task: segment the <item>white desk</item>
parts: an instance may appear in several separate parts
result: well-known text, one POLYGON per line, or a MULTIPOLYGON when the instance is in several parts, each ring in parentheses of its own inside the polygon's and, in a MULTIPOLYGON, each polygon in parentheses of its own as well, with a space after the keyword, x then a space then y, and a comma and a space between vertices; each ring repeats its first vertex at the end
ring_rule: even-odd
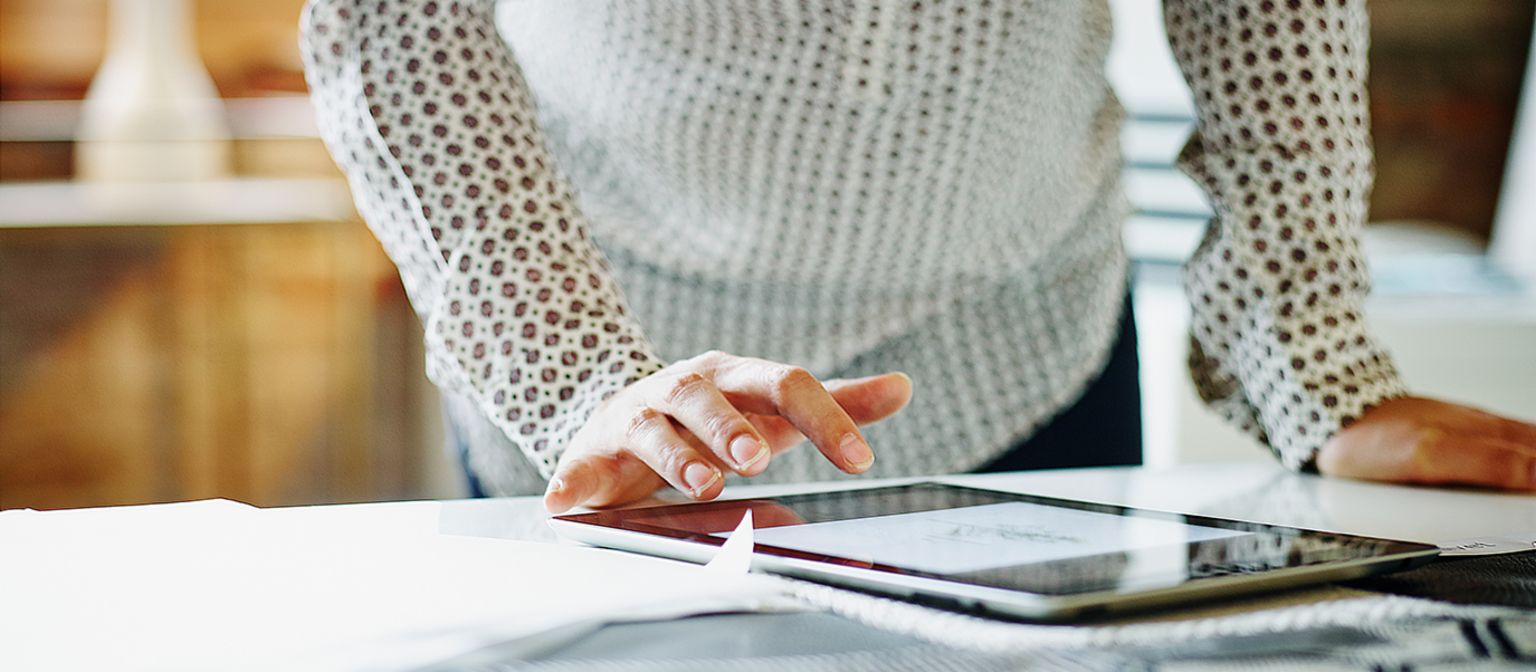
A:
MULTIPOLYGON (((487 637, 516 632, 531 620, 566 618, 581 611, 537 595, 543 582, 568 586, 571 603, 601 604, 603 591, 621 591, 632 579, 695 583, 693 594, 665 595, 690 607, 641 610, 641 616, 655 619, 710 612, 711 589, 753 591, 764 580, 748 576, 717 578, 677 563, 577 549, 565 552, 537 542, 555 541, 537 498, 412 502, 259 510, 233 504, 0 513, 0 597, 0 645, 0 669, 33 669, 7 659, 8 653, 34 663, 56 649, 65 660, 100 662, 91 646, 124 648, 123 669, 266 669, 272 666, 210 657, 243 648, 284 649, 285 637, 304 640, 306 647, 286 647, 287 656, 339 638, 370 654, 370 667, 332 665, 334 657, 283 669, 396 669, 377 636, 419 640, 423 622, 412 623, 411 638, 393 628, 416 612, 393 601, 395 592, 443 618, 425 624, 433 638, 449 633, 457 646, 467 638, 455 629, 477 628, 471 649, 505 656, 534 650, 562 654, 559 646, 676 661, 677 657, 826 655, 817 670, 857 663, 860 669, 886 669, 892 661, 951 661, 953 669, 1008 669, 978 652, 951 648, 823 613, 752 614, 594 628, 589 618, 579 639, 563 638, 555 649, 484 646, 487 637), (176 658, 185 629, 222 637, 225 625, 256 629, 266 640, 239 636, 176 658), (355 573, 368 577, 360 586, 333 587, 326 582, 355 573), (375 566, 395 553, 413 556, 404 564, 375 566), (268 590, 286 595, 277 605, 261 603, 268 590), (512 603, 544 600, 532 615, 512 603), (198 540, 224 536, 205 554, 198 540), (58 552, 59 546, 78 545, 85 553, 58 552), (254 564, 239 562, 247 552, 263 558, 254 564), (143 571, 153 588, 133 585, 143 571), (435 545, 430 553, 414 554, 413 547, 435 545), (167 562, 189 577, 162 570, 167 562), (374 623, 370 632, 351 621, 374 623), (373 587, 390 597, 374 599, 373 587)), ((1434 542, 1496 536, 1527 544, 1536 534, 1536 498, 1517 495, 1402 488, 1293 475, 1268 465, 1213 465, 1161 470, 1122 468, 951 477, 938 480, 984 487, 1434 542)), ((1372 593, 1341 589, 1320 590, 1190 609, 1145 619, 1150 625, 1190 624, 1204 618, 1372 593)), ((1509 623, 1512 656, 1536 655, 1536 613, 1501 612, 1480 617, 1509 623)), ((726 496, 755 496, 849 486, 848 482, 794 486, 730 486, 726 496)), ((1303 649, 1317 642, 1281 640, 1277 645, 1303 649)), ((1509 557, 1526 573, 1532 554, 1509 557)), ((1250 644, 1225 642, 1225 656, 1250 644)), ((1164 655, 1166 648, 1125 655, 1164 655)), ((900 481, 855 481, 871 487, 900 481)))
MULTIPOLYGON (((782 486, 729 485, 721 498, 768 496, 849 487, 869 487, 927 480, 1015 492, 1286 525, 1450 546, 1469 539, 1498 538, 1506 540, 1508 550, 1536 550, 1536 496, 1473 490, 1411 488, 1294 474, 1270 462, 1176 466, 1167 468, 1105 468, 921 478, 856 481, 782 486)), ((523 498, 449 501, 442 506, 441 530, 446 533, 514 539, 554 541, 538 498, 523 498)), ((669 494, 665 501, 683 501, 669 494)))

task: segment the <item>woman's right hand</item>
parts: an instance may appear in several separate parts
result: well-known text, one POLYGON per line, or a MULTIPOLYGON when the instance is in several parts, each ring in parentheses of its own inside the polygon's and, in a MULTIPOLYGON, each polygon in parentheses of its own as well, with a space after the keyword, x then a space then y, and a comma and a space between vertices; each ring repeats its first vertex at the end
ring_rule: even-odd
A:
POLYGON ((747 477, 763 473, 773 456, 808 438, 827 459, 847 473, 862 473, 874 462, 874 455, 857 427, 888 417, 903 408, 911 397, 911 381, 902 373, 889 373, 860 379, 820 381, 801 367, 713 351, 672 365, 626 387, 607 400, 572 438, 545 493, 545 507, 556 514, 577 506, 613 506, 643 498, 667 484, 697 499, 713 499, 723 490, 725 469, 747 477))

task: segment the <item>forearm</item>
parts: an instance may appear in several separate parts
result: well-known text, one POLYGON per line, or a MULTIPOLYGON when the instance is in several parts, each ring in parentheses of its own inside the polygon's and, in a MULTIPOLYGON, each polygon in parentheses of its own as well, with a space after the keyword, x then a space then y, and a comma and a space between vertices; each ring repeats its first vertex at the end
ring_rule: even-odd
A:
POLYGON ((491 1, 439 4, 450 16, 430 15, 422 3, 315 0, 305 12, 306 69, 327 143, 348 177, 362 213, 396 263, 426 330, 429 372, 435 382, 474 401, 546 475, 552 473, 563 443, 607 395, 660 368, 593 243, 569 185, 556 169, 535 119, 531 95, 511 54, 494 27, 491 1))
POLYGON ((1194 308, 1192 374, 1203 396, 1264 438, 1288 466, 1309 467, 1323 442, 1374 404, 1404 393, 1390 358, 1369 336, 1361 311, 1370 285, 1358 244, 1372 178, 1368 115, 1365 97, 1367 31, 1363 1, 1317 5, 1310 3, 1169 0, 1165 3, 1170 42, 1195 95, 1198 117, 1196 134, 1180 158, 1180 166, 1203 186, 1217 215, 1186 269, 1184 282, 1194 308))

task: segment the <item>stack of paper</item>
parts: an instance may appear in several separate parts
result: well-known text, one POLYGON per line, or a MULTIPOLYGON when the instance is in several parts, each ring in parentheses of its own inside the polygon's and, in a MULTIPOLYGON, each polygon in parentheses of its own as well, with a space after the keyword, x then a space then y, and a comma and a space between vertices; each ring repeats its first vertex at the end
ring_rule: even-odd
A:
POLYGON ((213 502, 62 512, 9 511, 0 514, 0 670, 101 669, 124 670, 240 669, 404 670, 492 645, 523 642, 533 646, 553 633, 570 634, 605 622, 785 606, 774 582, 739 571, 721 572, 683 563, 581 547, 438 535, 436 503, 411 503, 381 510, 344 507, 262 510, 231 502, 213 502))

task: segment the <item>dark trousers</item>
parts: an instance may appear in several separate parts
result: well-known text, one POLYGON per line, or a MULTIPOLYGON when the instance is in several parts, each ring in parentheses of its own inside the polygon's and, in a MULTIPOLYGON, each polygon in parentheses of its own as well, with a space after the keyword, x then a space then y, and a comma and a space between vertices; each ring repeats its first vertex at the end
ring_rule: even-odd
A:
POLYGON ((1119 331, 1105 368, 1087 388, 1079 399, 993 461, 977 469, 978 473, 1099 466, 1140 465, 1142 461, 1142 430, 1137 339, 1129 294, 1123 308, 1119 331))

